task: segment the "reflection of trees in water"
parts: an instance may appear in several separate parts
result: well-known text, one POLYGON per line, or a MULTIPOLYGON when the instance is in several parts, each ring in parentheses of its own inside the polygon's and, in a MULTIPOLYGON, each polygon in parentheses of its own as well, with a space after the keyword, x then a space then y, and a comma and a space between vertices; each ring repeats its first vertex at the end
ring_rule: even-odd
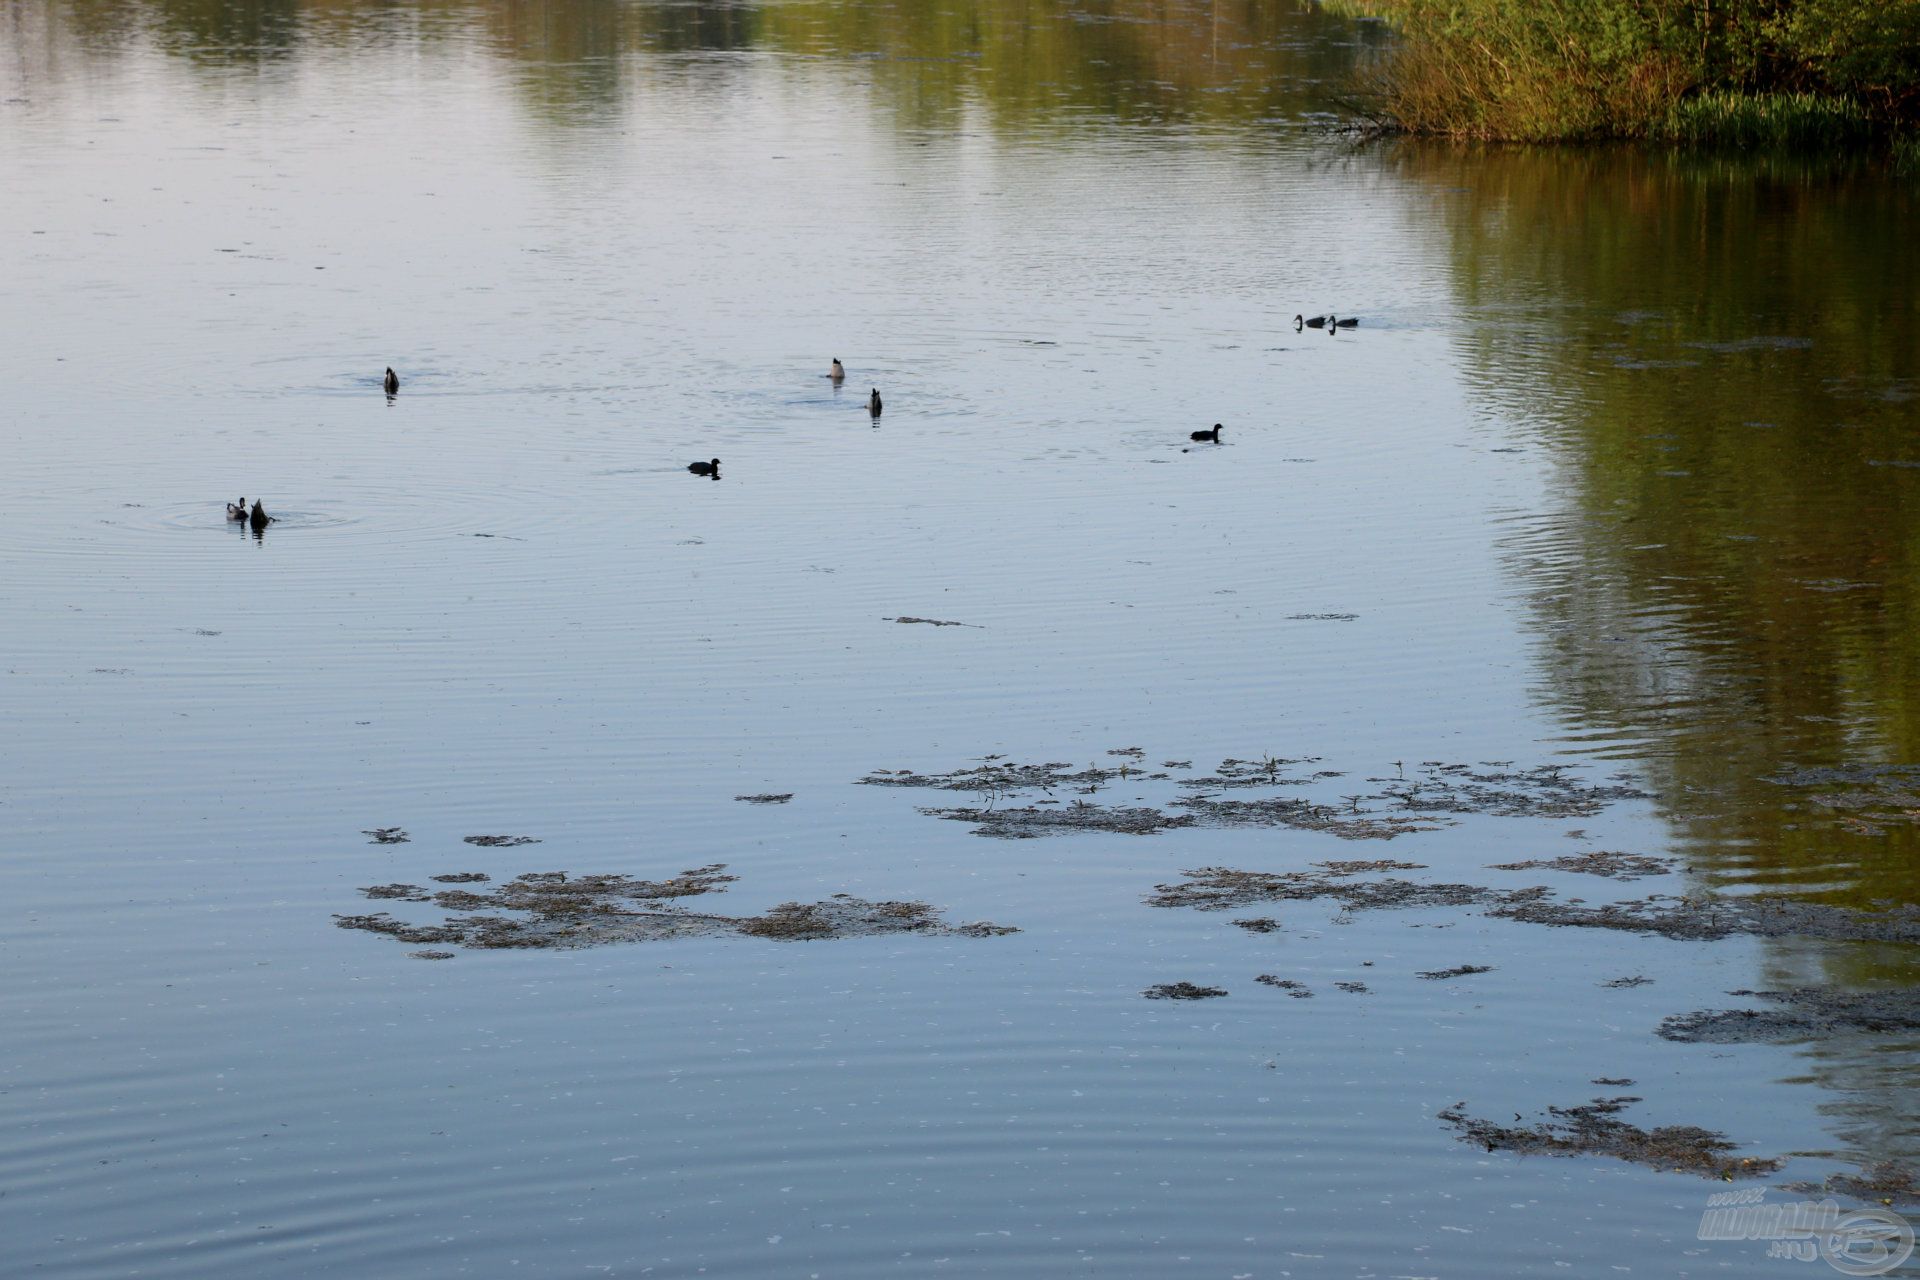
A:
MULTIPOLYGON (((1847 1146, 1838 1155, 1868 1166, 1891 1160, 1909 1164, 1920 1163, 1920 1118, 1912 1104, 1920 1085, 1920 1045, 1862 1031, 1795 1046, 1796 1069, 1819 1085, 1827 1096, 1818 1108, 1836 1139, 1847 1146)), ((1790 939, 1774 939, 1768 945, 1758 989, 1778 990, 1823 985, 1850 987, 1920 982, 1920 963, 1906 947, 1855 947, 1843 949, 1790 939)), ((1730 998, 1725 1007, 1750 1007, 1757 1002, 1730 998)))
POLYGON ((513 81, 544 118, 590 123, 624 108, 628 84, 649 55, 752 52, 859 62, 875 94, 901 128, 950 126, 976 105, 998 126, 1064 126, 1091 117, 1141 121, 1251 123, 1325 105, 1325 87, 1345 78, 1360 42, 1378 39, 1377 28, 1327 16, 1316 8, 1247 0, 963 0, 936 7, 853 0, 818 3, 610 3, 606 0, 524 0, 476 7, 450 0, 375 3, 335 0, 38 0, 48 26, 62 27, 97 52, 144 40, 203 64, 256 64, 313 50, 413 45, 426 49, 476 46, 521 68, 513 81))
POLYGON ((1525 584, 1546 667, 1540 697, 1587 733, 1643 760, 1669 817, 1731 876, 1832 889, 1844 900, 1914 899, 1920 886, 1920 821, 1864 835, 1810 802, 1815 790, 1766 782, 1782 765, 1920 759, 1920 468, 1912 399, 1920 385, 1920 317, 1910 301, 1920 281, 1913 194, 1866 172, 1648 156, 1626 151, 1478 153, 1408 146, 1394 156, 1406 173, 1444 189, 1456 286, 1469 315, 1455 346, 1477 397, 1552 447, 1558 508, 1546 517, 1516 520, 1505 547, 1525 584))

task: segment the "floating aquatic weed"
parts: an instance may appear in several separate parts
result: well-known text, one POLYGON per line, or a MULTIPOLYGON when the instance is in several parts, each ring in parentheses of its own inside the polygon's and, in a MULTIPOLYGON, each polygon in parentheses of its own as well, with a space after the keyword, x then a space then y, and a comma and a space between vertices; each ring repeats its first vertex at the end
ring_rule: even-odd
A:
POLYGON ((1838 940, 1897 942, 1920 942, 1920 906, 1890 903, 1882 910, 1870 911, 1779 897, 1674 897, 1661 894, 1638 900, 1594 906, 1550 900, 1541 894, 1529 899, 1499 904, 1490 915, 1552 926, 1598 928, 1654 934, 1680 940, 1714 940, 1739 935, 1767 937, 1808 937, 1838 940))
POLYGON ((464 842, 475 846, 492 848, 505 847, 514 847, 542 843, 538 838, 521 835, 474 835, 463 838, 464 842))
POLYGON ((985 762, 975 767, 939 774, 920 774, 905 770, 875 770, 857 780, 860 784, 869 785, 974 792, 990 789, 1006 796, 1026 791, 1049 792, 1094 784, 1103 784, 1124 776, 1120 767, 1105 769, 1095 766, 1078 769, 1066 762, 1023 764, 1005 762, 999 757, 988 757, 985 762))
POLYGON ((377 844, 400 844, 410 842, 410 838, 405 829, 397 827, 366 829, 361 833, 371 837, 370 843, 377 844))
POLYGON ((1673 873, 1676 865, 1673 860, 1644 855, 1609 851, 1597 851, 1590 853, 1502 864, 1491 864, 1489 869, 1517 871, 1545 869, 1593 875, 1625 881, 1673 873))
POLYGON ((1418 971, 1417 976, 1423 979, 1434 980, 1443 980, 1495 971, 1495 966, 1463 964, 1451 968, 1428 971, 1418 971))
POLYGON ((1373 860, 1325 861, 1310 864, 1324 869, 1331 876, 1350 876, 1360 874, 1399 870, 1418 870, 1427 869, 1426 865, 1388 859, 1373 860))
MULTIPOLYGON (((1279 785, 1305 785, 1313 781, 1312 777, 1284 776, 1281 771, 1291 765, 1319 762, 1319 757, 1290 758, 1268 755, 1252 760, 1229 758, 1222 761, 1214 773, 1180 780, 1179 786, 1195 789, 1217 789, 1279 785)), ((1312 776, 1340 776, 1316 774, 1312 776)))
POLYGON ((1233 925, 1254 933, 1268 933, 1276 931, 1281 927, 1277 921, 1268 917, 1238 919, 1231 921, 1233 925))
POLYGON ((1313 997, 1313 992, 1305 984, 1295 980, 1281 978, 1272 974, 1262 974, 1255 976, 1257 982, 1274 987, 1283 991, 1293 998, 1301 999, 1313 997))
POLYGON ((1078 801, 1061 808, 1026 807, 1010 809, 926 809, 921 811, 945 819, 977 823, 974 834, 993 838, 1027 839, 1067 832, 1100 832, 1135 835, 1150 835, 1168 829, 1194 825, 1191 819, 1170 815, 1153 808, 1100 806, 1078 801))
POLYGON ((1525 770, 1499 769, 1479 771, 1468 765, 1431 761, 1421 763, 1424 776, 1413 779, 1370 779, 1389 784, 1383 793, 1406 807, 1428 813, 1440 812, 1517 817, 1563 818, 1592 816, 1618 801, 1647 798, 1646 792, 1621 780, 1595 786, 1568 775, 1568 765, 1544 765, 1525 770))
POLYGON ((910 616, 901 616, 882 619, 900 624, 920 624, 938 627, 966 627, 976 629, 983 629, 977 624, 972 624, 956 621, 910 616))
POLYGON ((1144 989, 1141 994, 1149 999, 1184 1000, 1194 1000, 1223 997, 1229 994, 1224 988, 1197 985, 1183 981, 1174 983, 1160 984, 1144 989))
POLYGON ((1912 1166, 1895 1161, 1885 1161, 1868 1166, 1859 1174, 1833 1174, 1819 1183, 1789 1183, 1784 1189, 1801 1194, 1825 1195, 1837 1192, 1857 1199, 1878 1201, 1883 1204, 1920 1203, 1920 1172, 1912 1166))
POLYGON ((1728 994, 1770 1001, 1780 1008, 1760 1010, 1707 1010, 1665 1018, 1656 1031, 1664 1039, 1688 1043, 1736 1044, 1804 1040, 1847 1032, 1910 1033, 1920 1030, 1920 987, 1846 992, 1829 986, 1775 991, 1738 990, 1728 994))
POLYGON ((1255 828, 1278 827, 1325 832, 1346 839, 1391 839, 1407 833, 1438 830, 1442 824, 1421 818, 1360 815, 1300 799, 1277 797, 1241 800, 1225 800, 1196 796, 1176 800, 1173 804, 1187 811, 1193 825, 1211 828, 1255 828))
POLYGON ((489 882, 491 877, 486 874, 478 872, 465 872, 430 876, 429 879, 437 882, 455 884, 489 882))
MULTIPOLYGON (((972 792, 982 797, 978 807, 927 808, 922 811, 945 820, 974 822, 979 835, 1013 839, 1091 830, 1139 835, 1186 827, 1233 829, 1279 827, 1328 833, 1344 839, 1390 839, 1408 833, 1438 830, 1466 814, 1550 818, 1591 815, 1614 801, 1646 794, 1625 784, 1590 785, 1569 774, 1567 765, 1547 765, 1528 771, 1427 761, 1423 777, 1379 779, 1380 791, 1347 795, 1339 806, 1295 796, 1264 795, 1228 797, 1213 793, 1307 786, 1344 775, 1336 769, 1297 773, 1290 766, 1319 763, 1319 756, 1228 758, 1213 772, 1172 779, 1187 794, 1172 799, 1164 809, 1145 803, 1048 814, 1044 801, 1007 808, 1003 803, 1036 792, 1048 795, 1067 788, 1088 795, 1119 782, 1142 784, 1169 779, 1167 773, 1143 774, 1129 762, 1145 758, 1145 748, 1129 747, 1108 752, 1124 758, 1119 765, 1078 768, 1062 762, 1019 764, 995 755, 969 768, 930 774, 904 770, 875 770, 858 780, 863 784, 972 792)), ((1168 760, 1162 769, 1188 769, 1190 761, 1168 760)))
POLYGON ((1617 1118, 1617 1113, 1641 1099, 1634 1097, 1598 1098, 1583 1106, 1547 1108, 1551 1118, 1530 1127, 1505 1126, 1466 1114, 1464 1101, 1438 1112, 1440 1120, 1456 1129, 1461 1140, 1482 1144, 1488 1152, 1504 1150, 1523 1155, 1544 1154, 1559 1156, 1603 1155, 1644 1166, 1724 1179, 1761 1176, 1777 1170, 1784 1162, 1778 1159, 1732 1156, 1738 1145, 1718 1133, 1694 1126, 1665 1126, 1646 1131, 1617 1118))
POLYGON ((411 884, 396 883, 367 887, 362 890, 364 895, 373 899, 388 899, 421 902, 429 901, 431 896, 423 887, 411 884))
MULTIPOLYGON (((452 915, 437 924, 408 923, 385 914, 334 916, 339 927, 385 935, 412 944, 449 944, 474 949, 576 948, 614 943, 732 935, 794 941, 907 933, 979 937, 1004 935, 1018 930, 985 922, 950 925, 927 903, 874 902, 842 894, 817 903, 783 903, 756 917, 691 912, 676 900, 717 892, 736 879, 720 863, 687 870, 666 880, 651 881, 615 874, 572 876, 558 872, 526 873, 482 893, 453 887, 430 895, 413 885, 378 885, 362 891, 370 898, 432 903, 452 915)), ((438 878, 451 883, 478 883, 473 872, 438 878)))
POLYGON ((1349 910, 1497 905, 1523 902, 1546 893, 1546 889, 1499 890, 1481 886, 1448 883, 1428 884, 1390 878, 1376 881, 1358 881, 1339 875, 1319 875, 1307 872, 1258 872, 1219 867, 1207 867, 1182 872, 1185 882, 1160 885, 1145 899, 1149 906, 1223 910, 1269 901, 1333 899, 1349 910))
POLYGON ((1920 822, 1920 765, 1889 764, 1787 769, 1767 780, 1779 786, 1814 791, 1808 798, 1811 804, 1836 814, 1840 825, 1855 834, 1881 836, 1891 826, 1913 826, 1920 822))
POLYGON ((1610 980, 1599 984, 1603 987, 1614 989, 1626 989, 1652 984, 1654 980, 1643 975, 1631 975, 1610 980))
POLYGON ((1356 981, 1336 981, 1334 985, 1341 991, 1356 994, 1371 994, 1370 988, 1364 982, 1356 981))
POLYGON ((785 804, 793 798, 793 793, 761 793, 757 794, 737 795, 733 798, 737 801, 758 805, 766 805, 785 804))

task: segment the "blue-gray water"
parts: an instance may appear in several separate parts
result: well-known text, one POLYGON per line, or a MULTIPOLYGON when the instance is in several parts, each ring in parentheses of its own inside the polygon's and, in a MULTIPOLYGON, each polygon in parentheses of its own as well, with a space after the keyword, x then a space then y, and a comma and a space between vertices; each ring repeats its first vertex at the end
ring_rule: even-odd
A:
MULTIPOLYGON (((1438 879, 1606 898, 1793 888, 1848 902, 1913 897, 1912 832, 1849 830, 1762 779, 1790 765, 1912 760, 1909 539, 1916 277, 1910 189, 1881 174, 1641 157, 1349 147, 1315 125, 1374 29, 1279 6, 865 5, 103 5, 26 0, 0 12, 0 445, 0 963, 0 1272, 57 1276, 1384 1276, 1814 1274, 1755 1243, 1695 1239, 1713 1181, 1594 1158, 1519 1157, 1458 1141, 1436 1114, 1457 1100, 1496 1120, 1627 1091, 1636 1124, 1701 1124, 1786 1164, 1774 1188, 1920 1153, 1914 1036, 1855 1034, 1788 1046, 1674 1044, 1651 1034, 1664 1015, 1738 1004, 1733 989, 1913 981, 1911 949, 1546 929, 1455 909, 1345 913, 1312 901, 1211 914, 1142 902, 1185 870, 1396 857, 1438 879), (855 784, 873 769, 952 770, 989 755, 1107 765, 1133 745, 1159 761, 1315 756, 1329 802, 1438 762, 1560 764, 1649 793, 1577 820, 1482 816, 1382 843, 1283 828, 995 841, 918 811, 951 795, 855 784), (1009 937, 715 938, 573 950, 466 951, 436 964, 333 918, 370 909, 360 887, 461 871, 668 874, 717 861, 740 879, 698 908, 744 914, 845 893, 1019 927, 1009 937), (1487 866, 1602 849, 1677 857, 1691 872, 1632 884, 1487 866), (281 517, 259 540, 222 519, 243 492, 281 517), (1146 1001, 1142 989, 1179 980, 1227 987, 1226 1000, 1146 1001), (1293 315, 1358 313, 1353 332, 1295 332, 1293 315), (1467 962, 1495 970, 1447 983, 1414 975, 1467 962), (1311 1001, 1253 982, 1261 972, 1308 983, 1311 1001), (537 836, 537 846, 469 847, 483 833, 537 836)), ((1101 802, 1167 794, 1123 779, 1101 802)))

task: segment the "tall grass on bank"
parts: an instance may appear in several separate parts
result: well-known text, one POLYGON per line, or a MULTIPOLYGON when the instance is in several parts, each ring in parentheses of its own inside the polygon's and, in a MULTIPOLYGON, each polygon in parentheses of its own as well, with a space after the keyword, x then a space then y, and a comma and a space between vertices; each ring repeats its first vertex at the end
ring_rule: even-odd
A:
POLYGON ((1362 77, 1361 89, 1383 118, 1408 131, 1461 137, 1531 141, 1649 138, 1698 145, 1826 147, 1920 123, 1920 0, 1399 0, 1325 0, 1332 9, 1384 17, 1398 36, 1391 50, 1362 77))
POLYGON ((1684 144, 1770 150, 1816 150, 1859 142, 1874 136, 1875 129, 1865 110, 1851 100, 1800 93, 1749 95, 1714 89, 1678 100, 1649 132, 1656 139, 1684 144))

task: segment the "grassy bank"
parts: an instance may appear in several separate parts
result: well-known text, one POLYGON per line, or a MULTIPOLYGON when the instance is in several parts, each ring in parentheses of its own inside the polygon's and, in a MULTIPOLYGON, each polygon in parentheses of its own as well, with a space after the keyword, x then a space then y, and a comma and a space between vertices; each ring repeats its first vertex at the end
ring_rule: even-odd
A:
POLYGON ((1906 138, 1920 122, 1920 0, 1441 0, 1328 0, 1331 8, 1385 18, 1399 38, 1362 87, 1384 121, 1411 132, 1488 139, 1556 141, 1638 138, 1707 145, 1825 147, 1883 137, 1906 138))

